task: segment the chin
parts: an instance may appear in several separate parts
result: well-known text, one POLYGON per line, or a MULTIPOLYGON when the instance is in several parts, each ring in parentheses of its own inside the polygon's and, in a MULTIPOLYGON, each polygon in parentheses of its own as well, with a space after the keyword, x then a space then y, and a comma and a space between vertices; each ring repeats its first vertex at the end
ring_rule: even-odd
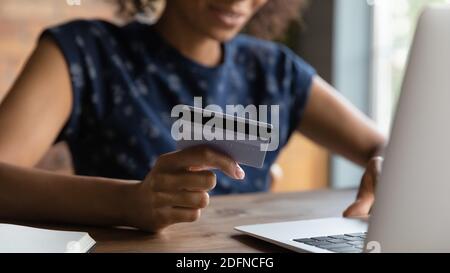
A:
POLYGON ((219 30, 215 30, 213 31, 209 31, 207 32, 209 37, 222 43, 231 40, 238 35, 240 31, 238 30, 232 31, 226 30, 228 31, 219 30))

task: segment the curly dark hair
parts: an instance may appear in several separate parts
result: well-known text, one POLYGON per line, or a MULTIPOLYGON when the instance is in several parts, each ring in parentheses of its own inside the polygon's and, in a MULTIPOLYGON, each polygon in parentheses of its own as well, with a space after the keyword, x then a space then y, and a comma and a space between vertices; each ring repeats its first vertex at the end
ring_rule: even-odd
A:
MULTIPOLYGON (((268 39, 284 38, 283 37, 292 22, 301 23, 301 12, 306 6, 308 0, 269 0, 265 6, 255 15, 249 23, 244 31, 259 38, 268 39)), ((154 12, 156 8, 155 3, 162 0, 110 0, 117 4, 117 11, 120 16, 126 19, 130 19, 137 14, 142 13, 154 12)))

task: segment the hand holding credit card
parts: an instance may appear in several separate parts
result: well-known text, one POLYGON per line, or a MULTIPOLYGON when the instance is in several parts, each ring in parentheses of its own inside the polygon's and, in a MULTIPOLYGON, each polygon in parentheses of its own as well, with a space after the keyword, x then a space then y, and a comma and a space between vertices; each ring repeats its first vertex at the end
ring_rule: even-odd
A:
POLYGON ((191 147, 203 145, 208 146, 229 156, 237 162, 243 165, 259 168, 263 167, 264 162, 267 151, 267 147, 272 135, 273 125, 246 118, 239 117, 222 113, 189 106, 184 106, 184 115, 178 120, 178 124, 172 128, 172 133, 177 143, 177 148, 182 150, 191 147))

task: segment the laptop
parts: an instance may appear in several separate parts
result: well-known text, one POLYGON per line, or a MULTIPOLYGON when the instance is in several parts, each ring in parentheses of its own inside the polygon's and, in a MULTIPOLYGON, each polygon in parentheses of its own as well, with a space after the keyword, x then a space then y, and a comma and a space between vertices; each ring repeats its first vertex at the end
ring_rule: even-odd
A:
POLYGON ((331 253, 384 252, 450 252, 450 148, 450 5, 427 7, 420 18, 409 59, 389 144, 385 154, 383 170, 376 191, 376 200, 369 219, 353 219, 336 218, 235 227, 238 231, 298 252, 331 253))

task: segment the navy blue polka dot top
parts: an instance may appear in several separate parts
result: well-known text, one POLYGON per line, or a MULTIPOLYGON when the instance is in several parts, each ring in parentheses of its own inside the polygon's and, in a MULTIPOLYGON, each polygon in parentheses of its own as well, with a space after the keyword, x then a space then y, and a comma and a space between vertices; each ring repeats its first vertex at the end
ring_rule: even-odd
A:
POLYGON ((224 53, 222 64, 213 68, 203 66, 187 58, 166 42, 150 25, 134 22, 121 26, 98 20, 77 20, 47 29, 41 35, 53 39, 62 52, 70 71, 73 96, 73 105, 70 117, 56 141, 66 141, 70 147, 76 173, 80 175, 97 176, 124 179, 142 180, 148 173, 160 155, 176 150, 176 144, 171 135, 172 120, 170 116, 172 108, 179 104, 193 105, 194 97, 202 97, 205 104, 217 104, 225 109, 225 105, 280 105, 280 148, 267 154, 263 169, 243 167, 246 173, 245 183, 238 183, 217 171, 218 184, 211 194, 244 193, 266 191, 270 186, 269 168, 300 122, 315 71, 310 65, 284 46, 243 35, 239 35, 223 45, 224 53))

